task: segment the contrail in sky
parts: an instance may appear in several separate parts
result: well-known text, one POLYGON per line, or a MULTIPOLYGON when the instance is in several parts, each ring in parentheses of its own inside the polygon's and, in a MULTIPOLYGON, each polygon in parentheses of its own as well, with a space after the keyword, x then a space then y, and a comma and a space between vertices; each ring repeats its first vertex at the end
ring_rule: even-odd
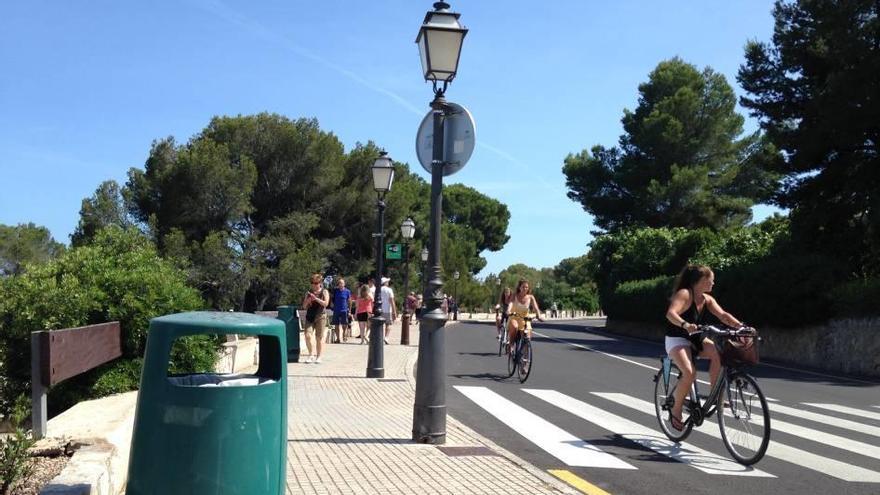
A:
MULTIPOLYGON (((284 36, 272 31, 262 24, 239 13, 221 2, 214 0, 197 0, 198 6, 218 17, 233 24, 243 27, 255 35, 267 41, 276 43, 295 53, 347 78, 373 91, 386 96, 415 115, 424 116, 425 110, 415 105, 398 95, 365 79, 357 74, 331 62, 284 36)), ((527 180, 537 180, 544 188, 555 189, 542 176, 539 172, 534 172, 530 166, 504 151, 483 141, 478 140, 476 144, 518 167, 532 176, 527 180)))

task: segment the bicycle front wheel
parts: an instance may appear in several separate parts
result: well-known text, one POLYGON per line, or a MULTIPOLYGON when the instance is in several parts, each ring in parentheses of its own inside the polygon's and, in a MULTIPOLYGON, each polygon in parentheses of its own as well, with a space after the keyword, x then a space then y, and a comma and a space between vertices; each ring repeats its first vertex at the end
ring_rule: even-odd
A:
POLYGON ((770 434, 770 417, 766 399, 755 380, 746 373, 737 372, 731 375, 726 385, 726 390, 719 400, 728 402, 719 404, 717 415, 722 438, 725 446, 732 456, 741 464, 750 465, 759 461, 764 455, 769 444, 770 434))
POLYGON ((522 336, 523 340, 520 350, 517 371, 520 383, 524 383, 528 378, 532 368, 533 360, 533 355, 531 341, 522 336))
POLYGON ((682 419, 684 422, 684 429, 680 431, 675 429, 672 425, 670 416, 674 403, 674 394, 680 378, 681 372, 675 364, 671 364, 668 384, 664 382, 661 369, 656 378, 654 390, 654 395, 655 413, 661 429, 666 436, 671 440, 675 442, 680 442, 685 440, 689 435, 693 428, 693 422, 689 420, 688 407, 683 407, 682 414, 682 419))

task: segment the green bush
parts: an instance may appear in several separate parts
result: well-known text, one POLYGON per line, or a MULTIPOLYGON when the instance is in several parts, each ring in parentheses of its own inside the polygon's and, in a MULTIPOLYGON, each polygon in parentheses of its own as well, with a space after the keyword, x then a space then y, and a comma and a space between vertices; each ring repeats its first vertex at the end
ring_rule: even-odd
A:
POLYGON ((674 277, 662 276, 646 280, 631 281, 620 284, 616 289, 603 299, 603 309, 609 318, 623 320, 662 323, 668 306, 674 277))
MULTIPOLYGON (((93 244, 72 249, 46 264, 29 266, 24 274, 0 282, 0 374, 6 380, 0 380, 0 411, 8 411, 12 405, 2 399, 28 392, 30 379, 30 331, 53 330, 118 320, 122 328, 123 358, 68 380, 51 389, 49 395, 49 410, 53 412, 82 400, 136 388, 139 378, 149 320, 154 317, 204 307, 197 291, 185 285, 185 274, 168 261, 161 259, 152 244, 136 231, 108 228, 98 233, 93 244)), ((186 354, 198 360, 213 359, 214 340, 192 340, 193 345, 186 354)))
POLYGON ((28 451, 35 442, 32 436, 23 428, 23 422, 30 413, 29 401, 25 395, 21 395, 15 401, 10 418, 12 429, 11 435, 6 438, 0 438, 0 494, 7 494, 14 485, 27 479, 32 472, 33 468, 28 451))
POLYGON ((825 256, 813 254, 803 254, 780 257, 771 257, 752 263, 729 268, 716 273, 716 285, 713 292, 724 309, 753 325, 770 325, 784 327, 793 327, 826 321, 833 313, 830 289, 837 284, 841 273, 845 273, 840 263, 825 256))
POLYGON ((863 317, 880 316, 880 279, 860 279, 837 286, 832 292, 833 306, 835 316, 846 317, 863 317))

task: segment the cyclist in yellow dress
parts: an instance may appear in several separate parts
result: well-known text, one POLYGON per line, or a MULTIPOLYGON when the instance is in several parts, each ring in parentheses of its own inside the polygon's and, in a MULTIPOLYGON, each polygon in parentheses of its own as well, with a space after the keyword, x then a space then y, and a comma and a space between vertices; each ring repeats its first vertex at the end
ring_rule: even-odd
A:
POLYGON ((530 292, 530 286, 528 280, 520 279, 517 285, 516 292, 508 304, 507 308, 508 318, 508 353, 518 331, 522 330, 526 338, 531 339, 531 326, 525 319, 529 314, 532 308, 538 321, 545 321, 540 317, 541 312, 536 299, 530 292))

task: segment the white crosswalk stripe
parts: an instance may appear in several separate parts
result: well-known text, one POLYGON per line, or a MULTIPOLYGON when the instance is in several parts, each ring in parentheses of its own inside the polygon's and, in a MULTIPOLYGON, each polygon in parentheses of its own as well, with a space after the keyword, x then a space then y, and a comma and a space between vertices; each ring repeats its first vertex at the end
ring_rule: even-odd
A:
POLYGON ((709 474, 766 477, 776 477, 771 474, 754 468, 744 466, 736 462, 690 444, 672 442, 656 429, 649 428, 553 390, 524 389, 524 391, 585 420, 663 455, 667 456, 709 474))
POLYGON ((788 415, 803 419, 814 421, 834 427, 850 430, 869 435, 880 437, 880 427, 873 426, 831 416, 808 411, 802 408, 796 408, 785 406, 778 404, 772 404, 768 406, 771 412, 771 418, 776 413, 788 415))
POLYGON ((464 395, 518 433, 569 466, 580 467, 593 467, 623 469, 636 469, 634 466, 610 454, 567 432, 485 387, 454 386, 464 395))
MULTIPOLYGON (((880 483, 880 472, 873 471, 812 453, 780 443, 771 439, 766 455, 810 469, 846 481, 880 483)), ((594 395, 650 415, 654 416, 654 406, 649 402, 623 394, 593 392, 594 395)), ((712 425, 707 425, 694 431, 703 433, 720 439, 720 432, 712 425)), ((771 427, 776 429, 776 424, 771 418, 771 427)))
POLYGON ((880 420, 880 413, 876 413, 871 411, 867 411, 855 408, 835 404, 815 403, 802 403, 802 404, 813 407, 842 413, 855 416, 863 417, 869 419, 880 420))

